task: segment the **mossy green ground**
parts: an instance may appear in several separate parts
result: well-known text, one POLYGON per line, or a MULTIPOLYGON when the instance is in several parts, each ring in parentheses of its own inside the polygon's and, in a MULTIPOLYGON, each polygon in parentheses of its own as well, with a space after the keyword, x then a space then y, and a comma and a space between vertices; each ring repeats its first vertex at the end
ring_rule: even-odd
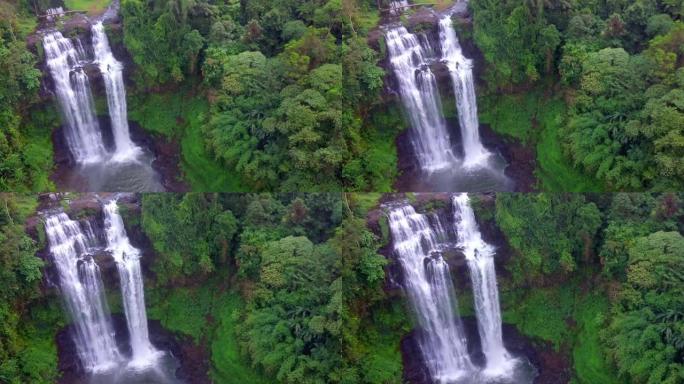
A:
POLYGON ((213 314, 216 321, 211 344, 211 353, 212 369, 210 373, 214 382, 230 384, 252 383, 257 384, 265 384, 269 382, 249 368, 248 362, 240 353, 237 339, 235 333, 236 325, 240 318, 241 311, 244 307, 244 303, 239 294, 230 292, 221 295, 213 314))
POLYGON ((616 384, 621 383, 613 369, 606 360, 606 354, 600 342, 600 332, 605 326, 605 320, 609 313, 609 303, 599 287, 583 290, 580 286, 580 280, 575 280, 556 287, 535 288, 525 291, 518 288, 513 291, 502 291, 503 321, 515 325, 521 333, 534 339, 550 342, 556 350, 570 350, 574 375, 574 382, 580 384, 616 384))
POLYGON ((86 11, 90 15, 96 15, 101 13, 108 7, 112 0, 64 0, 64 4, 68 10, 86 11))
POLYGON ((407 126, 399 105, 391 104, 377 107, 371 112, 365 121, 362 129, 367 143, 367 147, 363 154, 366 165, 366 172, 370 181, 370 185, 363 186, 360 190, 370 190, 376 192, 393 192, 393 184, 398 176, 398 155, 395 143, 397 137, 407 126))
POLYGON ((358 355, 365 382, 378 384, 393 383, 401 383, 403 368, 400 346, 401 338, 411 330, 412 326, 407 315, 407 309, 402 300, 391 300, 383 306, 374 309, 369 322, 361 324, 360 329, 359 345, 353 346, 358 355))
POLYGON ((184 180, 190 184, 192 190, 211 192, 239 192, 244 190, 238 175, 215 161, 205 147, 201 127, 208 112, 209 108, 207 100, 202 95, 195 95, 187 89, 183 89, 165 93, 154 93, 132 96, 129 105, 129 119, 138 122, 146 131, 180 141, 181 157, 181 166, 184 180))
POLYGON ((218 277, 195 287, 175 287, 171 291, 163 287, 150 289, 146 292, 149 318, 159 320, 166 329, 188 337, 198 344, 205 344, 211 355, 211 368, 210 375, 215 382, 230 384, 249 383, 264 384, 268 382, 250 367, 249 362, 241 356, 234 330, 244 305, 239 294, 224 288, 218 277))
POLYGON ((53 148, 51 136, 53 130, 59 126, 59 118, 56 109, 51 105, 40 105, 31 109, 30 114, 31 118, 26 120, 27 124, 24 131, 25 135, 26 143, 23 148, 22 152, 24 160, 31 171, 30 189, 35 192, 41 192, 50 191, 55 189, 54 183, 48 179, 53 170, 53 148))
POLYGON ((519 141, 525 145, 536 147, 538 188, 545 191, 579 192, 602 191, 604 187, 596 180, 572 166, 571 161, 563 153, 560 135, 560 131, 566 120, 567 108, 563 100, 555 96, 545 94, 540 88, 520 94, 506 95, 492 94, 484 95, 477 100, 481 123, 487 124, 497 133, 506 137, 519 141))
MULTIPOLYGON (((31 378, 31 383, 44 384, 56 382, 59 375, 57 347, 55 341, 55 335, 60 328, 66 325, 67 321, 64 317, 58 298, 52 297, 33 302, 26 316, 23 317, 20 328, 12 331, 18 333, 23 342, 19 357, 20 370, 27 376, 31 378)), ((0 371, 2 371, 3 362, 0 362, 0 371)))

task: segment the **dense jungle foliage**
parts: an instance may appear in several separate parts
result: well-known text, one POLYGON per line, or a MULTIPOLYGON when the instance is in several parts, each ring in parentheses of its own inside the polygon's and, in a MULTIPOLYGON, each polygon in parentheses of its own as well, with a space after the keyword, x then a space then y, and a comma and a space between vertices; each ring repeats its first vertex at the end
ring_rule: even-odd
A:
POLYGON ((54 338, 57 328, 64 324, 58 305, 47 304, 41 294, 40 287, 45 263, 36 254, 40 247, 36 240, 28 236, 25 231, 25 219, 32 214, 37 204, 35 196, 0 194, 0 382, 14 384, 29 382, 51 383, 58 377, 56 350, 54 338))
MULTIPOLYGON (((406 126, 399 111, 382 92, 386 75, 385 50, 381 41, 371 50, 368 41, 376 41, 387 1, 363 0, 252 1, 164 0, 122 0, 120 12, 123 26, 109 31, 111 41, 126 48, 133 81, 129 83, 129 116, 149 132, 179 141, 183 177, 194 190, 212 191, 263 190, 357 190, 390 191, 398 173, 396 138, 406 126)), ((472 25, 457 25, 462 39, 471 39, 484 56, 483 82, 478 89, 480 119, 495 131, 535 149, 537 187, 545 191, 673 190, 682 189, 682 108, 684 27, 681 2, 674 0, 603 1, 577 0, 557 2, 510 0, 471 0, 472 25)), ((30 52, 25 46, 38 25, 35 13, 44 11, 49 3, 41 0, 17 0, 0 2, 0 40, 2 131, 0 158, 0 187, 4 190, 42 190, 54 188, 48 177, 53 167, 50 134, 59 122, 52 103, 40 102, 40 48, 30 52)), ((107 2, 71 2, 66 6, 103 9, 107 2)), ((451 3, 437 0, 426 5, 442 9, 451 3)))
POLYGON ((511 276, 504 286, 504 320, 514 323, 524 332, 554 343, 555 347, 573 348, 574 379, 579 383, 678 383, 684 379, 684 346, 681 342, 684 310, 681 292, 684 287, 684 278, 681 273, 684 217, 684 197, 680 194, 625 194, 603 195, 551 194, 497 194, 493 218, 514 251, 506 266, 511 276), (570 318, 574 326, 567 326, 570 318))
POLYGON ((0 191, 22 191, 27 190, 40 191, 50 189, 51 185, 47 178, 52 165, 52 145, 50 139, 50 128, 54 122, 42 111, 31 109, 38 101, 41 73, 36 67, 37 59, 27 48, 26 41, 27 35, 32 32, 36 24, 35 19, 23 2, 4 1, 0 3, 0 191), (29 110, 33 116, 29 117, 29 110))
MULTIPOLYGON (((469 2, 473 13, 473 38, 487 60, 485 78, 491 93, 525 95, 533 86, 547 90, 537 102, 552 98, 553 91, 561 96, 568 112, 554 123, 563 147, 557 149, 582 172, 599 180, 608 190, 679 190, 684 184, 681 162, 682 154, 681 144, 684 125, 684 110, 682 106, 684 83, 684 54, 682 42, 684 38, 684 3, 676 0, 598 1, 573 0, 556 2, 512 0, 501 1, 473 0, 469 2)), ((538 117, 532 114, 525 122, 528 135, 536 136, 534 120, 538 117)))
POLYGON ((373 133, 362 132, 360 121, 353 112, 355 106, 375 97, 382 85, 383 71, 373 65, 378 56, 353 34, 356 15, 355 2, 348 0, 273 1, 269 0, 245 1, 123 0, 121 12, 124 26, 124 43, 137 66, 137 88, 149 89, 198 81, 202 89, 197 97, 208 98, 210 107, 202 117, 201 134, 204 139, 199 145, 223 166, 221 171, 236 174, 242 185, 252 190, 326 190, 387 188, 387 177, 394 174, 395 162, 369 143, 373 133))
MULTIPOLYGON (((353 383, 376 384, 401 382, 402 372, 401 340, 413 329, 413 319, 401 293, 388 287, 392 260, 380 255, 389 239, 383 219, 374 218, 379 194, 144 194, 140 210, 123 211, 129 232, 143 234, 150 242, 149 270, 145 280, 148 315, 184 340, 206 350, 211 378, 217 382, 292 383, 353 383)), ((501 305, 505 322, 513 325, 540 348, 555 351, 567 362, 572 383, 679 383, 682 379, 684 284, 681 269, 684 263, 684 197, 680 194, 502 194, 474 197, 474 208, 487 236, 498 236, 505 246, 499 248, 501 305)), ((1 381, 11 383, 29 382, 48 383, 58 377, 55 333, 69 320, 63 318, 59 297, 42 279, 46 262, 37 256, 46 243, 34 216, 36 196, 4 195, 0 199, 0 261, 2 305, 0 309, 1 381)), ((468 290, 459 293, 463 314, 468 315, 468 290)), ((438 199, 422 209, 445 209, 438 199)))

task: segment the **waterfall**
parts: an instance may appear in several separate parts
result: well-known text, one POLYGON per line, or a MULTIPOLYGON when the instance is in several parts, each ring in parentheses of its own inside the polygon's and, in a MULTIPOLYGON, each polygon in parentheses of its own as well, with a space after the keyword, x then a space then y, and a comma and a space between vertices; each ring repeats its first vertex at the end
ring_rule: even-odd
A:
POLYGON ((113 55, 101 21, 92 25, 92 44, 94 55, 94 60, 103 76, 115 150, 110 155, 105 147, 96 114, 89 79, 82 67, 93 62, 85 54, 80 44, 80 40, 75 40, 76 46, 59 32, 55 31, 46 34, 43 39, 48 65, 54 82, 56 95, 66 123, 65 132, 68 146, 76 162, 81 164, 100 163, 106 160, 123 161, 134 160, 142 150, 131 141, 127 117, 127 109, 125 89, 123 81, 123 65, 113 55))
POLYGON ((95 23, 92 27, 92 36, 95 59, 103 76, 105 85, 108 107, 115 147, 115 152, 112 159, 119 161, 128 160, 136 157, 140 150, 132 141, 130 137, 127 115, 127 109, 125 89, 122 76, 123 66, 113 55, 102 22, 95 23))
POLYGON ((464 167, 484 166, 490 154, 481 143, 479 132, 479 123, 473 73, 473 66, 472 61, 464 56, 453 26, 451 15, 441 17, 439 24, 439 34, 442 53, 442 59, 448 67, 452 80, 458 113, 464 153, 464 167))
POLYGON ((416 154, 419 165, 426 173, 448 168, 457 162, 452 150, 446 122, 443 116, 440 98, 435 77, 429 68, 427 56, 416 35, 411 34, 402 26, 394 26, 386 31, 386 41, 392 67, 397 79, 401 101, 405 108, 412 128, 411 135, 411 141, 416 154))
POLYGON ((394 251, 403 269, 405 280, 405 288, 410 302, 415 311, 419 324, 423 331, 419 341, 419 347, 424 357, 429 371, 435 381, 439 383, 449 383, 460 379, 470 372, 475 371, 467 351, 467 344, 458 312, 456 297, 448 266, 440 254, 440 242, 444 241, 446 233, 436 216, 434 227, 426 215, 418 214, 410 204, 390 210, 389 222, 394 244, 394 251))
POLYGON ((48 66, 52 76, 59 105, 66 123, 65 132, 67 143, 75 161, 79 163, 96 163, 102 161, 105 157, 107 152, 103 143, 99 125, 96 116, 88 78, 82 67, 86 59, 82 49, 77 50, 69 39, 65 38, 60 32, 56 31, 44 35, 43 44, 48 66))
POLYGON ((408 0, 394 0, 389 2, 389 15, 392 16, 399 16, 404 12, 406 8, 409 4, 408 0))
POLYGON ((97 241, 89 225, 83 228, 64 213, 60 213, 46 217, 45 228, 49 244, 49 249, 59 276, 59 287, 73 322, 73 337, 79 357, 85 369, 91 371, 100 371, 114 367, 121 359, 115 340, 100 274, 99 268, 90 255, 91 249, 97 245, 97 241))
POLYGON ((515 362, 504 347, 502 337, 502 325, 494 259, 495 249, 483 240, 470 204, 468 195, 464 193, 453 197, 453 202, 455 213, 455 220, 459 246, 463 249, 469 269, 473 288, 476 314, 480 338, 484 355, 486 359, 486 366, 483 372, 486 376, 505 376, 510 373, 515 362))
POLYGON ((144 367, 153 364, 159 353, 150 343, 149 338, 144 296, 142 275, 140 263, 140 251, 131 244, 125 230, 124 223, 118 211, 117 200, 112 200, 103 206, 106 237, 107 241, 107 250, 110 251, 117 265, 120 279, 121 292, 123 300, 126 319, 130 337, 132 356, 129 366, 134 367, 144 367))

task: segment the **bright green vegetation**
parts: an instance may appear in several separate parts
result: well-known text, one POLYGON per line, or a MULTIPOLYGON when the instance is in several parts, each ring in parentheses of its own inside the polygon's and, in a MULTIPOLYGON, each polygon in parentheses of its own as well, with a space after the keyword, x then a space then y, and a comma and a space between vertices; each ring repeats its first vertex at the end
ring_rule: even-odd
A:
POLYGON ((211 346, 212 366, 211 377, 216 382, 231 384, 249 383, 260 384, 265 384, 270 382, 249 367, 247 360, 240 352, 240 347, 238 343, 236 332, 240 318, 240 314, 244 307, 244 302, 237 292, 224 293, 217 299, 218 304, 212 316, 218 321, 211 338, 212 340, 211 346))
POLYGON ((187 103, 198 103, 202 100, 198 98, 185 98, 184 95, 188 90, 181 90, 180 92, 164 93, 145 93, 132 95, 130 96, 128 116, 130 120, 135 121, 141 125, 146 131, 169 138, 173 138, 181 135, 183 131, 183 121, 186 116, 187 107, 187 103))
POLYGON ((40 383, 52 383, 57 377, 57 362, 56 349, 52 336, 63 322, 57 303, 49 306, 42 300, 39 286, 42 276, 43 261, 35 255, 38 249, 37 243, 25 233, 23 223, 36 205, 36 196, 0 194, 0 380, 13 384, 29 382, 40 383))
POLYGON ((202 132, 202 128, 208 113, 208 105, 202 95, 195 94, 188 86, 175 91, 163 93, 143 93, 133 96, 129 113, 129 118, 137 122, 146 130, 155 135, 160 135, 169 140, 180 142, 182 178, 190 184, 191 190, 202 191, 240 191, 244 189, 237 174, 227 170, 214 160, 205 147, 202 132))
MULTIPOLYGON (((353 112, 356 106, 373 99, 382 86, 383 71, 375 66, 376 56, 363 39, 355 37, 354 26, 361 17, 354 3, 335 0, 281 1, 265 0, 216 4, 204 0, 178 6, 174 2, 163 0, 149 2, 126 0, 121 3, 124 26, 124 43, 136 64, 137 87, 144 93, 202 78, 202 90, 193 97, 209 99, 210 109, 189 115, 181 142, 186 178, 196 190, 293 190, 390 189, 394 174, 396 154, 385 133, 361 131, 361 121, 353 112)), ((168 133, 168 125, 148 128, 168 133)))
POLYGON ((547 276, 556 277, 573 273, 590 255, 594 236, 601 224, 601 214, 595 203, 587 202, 584 195, 568 194, 498 194, 496 201, 496 222, 505 234, 508 241, 523 257, 512 258, 508 267, 512 272, 514 282, 530 281, 544 281, 547 276))
MULTIPOLYGON (((143 195, 141 228, 150 239, 157 254, 152 267, 156 277, 148 296, 149 316, 160 320, 166 328, 188 337, 210 349, 212 365, 211 375, 219 382, 264 382, 297 383, 342 382, 352 375, 365 375, 354 368, 356 353, 341 353, 343 340, 358 340, 360 330, 345 320, 355 315, 358 301, 382 296, 385 259, 375 253, 377 246, 375 237, 365 229, 365 221, 355 218, 343 219, 344 202, 341 194, 260 195, 234 194, 212 195, 191 193, 182 195, 170 194, 143 195), (354 263, 340 269, 343 259, 354 263), (346 280, 359 282, 356 286, 345 285, 346 280)), ((381 375, 395 377, 401 372, 396 347, 393 353, 387 352, 378 364, 391 365, 390 373, 381 375)), ((374 372, 376 365, 367 367, 374 372)))
POLYGON ((42 191, 54 188, 47 178, 52 166, 52 146, 50 140, 50 132, 55 122, 41 112, 36 120, 31 120, 32 108, 38 101, 38 90, 40 86, 40 71, 35 68, 36 57, 27 49, 25 39, 35 26, 35 22, 30 16, 26 4, 13 1, 3 1, 0 5, 0 66, 0 190, 25 191, 42 191))
POLYGON ((566 348, 572 349, 574 381, 581 384, 600 383, 613 384, 621 383, 610 364, 605 360, 606 351, 600 340, 600 335, 607 325, 606 320, 610 316, 608 299, 600 291, 600 287, 594 287, 595 293, 584 293, 577 280, 568 283, 548 288, 536 288, 520 296, 520 291, 507 292, 504 300, 508 305, 504 310, 504 321, 515 325, 525 335, 550 343, 556 351, 566 348))
POLYGON ((524 334, 539 339, 550 342, 555 350, 559 350, 571 338, 573 334, 568 325, 568 320, 572 319, 576 290, 572 287, 565 285, 563 287, 546 289, 535 289, 521 297, 515 297, 516 291, 508 292, 506 297, 502 299, 507 305, 503 309, 503 322, 514 324, 524 334))
POLYGON ((195 343, 200 343, 203 337, 207 337, 207 317, 211 313, 214 303, 212 291, 216 286, 209 284, 198 287, 177 287, 173 290, 161 289, 148 289, 146 300, 149 318, 159 320, 164 328, 191 337, 195 343))
POLYGON ((577 383, 599 383, 614 384, 623 383, 624 379, 619 381, 605 358, 605 351, 602 346, 600 336, 606 326, 606 320, 609 316, 610 303, 604 294, 598 292, 584 295, 575 303, 574 319, 577 323, 576 327, 577 331, 573 353, 573 364, 577 383))
MULTIPOLYGON (((401 340, 415 328, 404 294, 387 286, 387 272, 396 266, 378 253, 388 237, 382 214, 373 210, 386 195, 354 193, 294 194, 143 194, 140 209, 122 210, 130 234, 149 239, 149 273, 145 277, 147 315, 177 336, 179 341, 200 349, 209 361, 208 374, 217 383, 384 384, 401 382, 403 374, 401 340)), ((684 194, 522 194, 500 193, 473 197, 473 204, 484 233, 503 235, 500 258, 504 271, 498 278, 504 322, 514 325, 541 353, 553 353, 572 369, 572 384, 674 384, 680 382, 684 301, 684 236, 684 194)), ((66 324, 58 296, 39 289, 45 263, 35 255, 46 243, 40 226, 24 228, 39 205, 35 195, 3 194, 0 200, 0 379, 11 384, 28 382, 51 383, 58 378, 55 333, 66 324)), ((421 212, 443 213, 451 207, 440 198, 411 195, 410 199, 421 212)), ((474 316, 472 291, 467 286, 458 296, 462 316, 474 316)), ((113 312, 121 312, 119 293, 109 292, 113 312)), ((100 213, 85 207, 73 217, 86 218, 100 213)))
POLYGON ((368 139, 368 147, 359 155, 360 159, 353 160, 349 166, 353 168, 364 168, 372 176, 367 179, 357 178, 355 182, 359 190, 368 190, 378 192, 389 192, 394 190, 393 185, 394 181, 398 175, 397 164, 397 155, 396 140, 398 135, 406 128, 402 113, 398 106, 379 106, 372 111, 364 122, 363 131, 368 139))
POLYGON ((366 216, 370 210, 377 207, 383 195, 382 193, 351 193, 346 195, 350 204, 350 206, 359 217, 366 217, 366 216))
POLYGON ((182 160, 181 165, 185 179, 190 183, 192 190, 201 191, 231 191, 236 192, 246 190, 241 181, 239 174, 226 169, 217 163, 205 146, 204 137, 202 133, 203 117, 208 115, 208 106, 205 102, 197 103, 196 100, 194 106, 188 115, 188 127, 185 131, 181 141, 181 148, 182 160))
POLYGON ((562 128, 567 121, 567 108, 564 101, 555 96, 546 94, 541 87, 532 91, 515 94, 501 94, 493 93, 485 95, 479 98, 480 110, 480 121, 491 126, 494 131, 506 137, 512 138, 526 145, 536 147, 538 188, 544 191, 573 192, 601 191, 605 190, 599 183, 572 166, 565 157, 562 142, 560 138, 562 128))
MULTIPOLYGON (((682 186, 681 128, 684 121, 682 105, 682 78, 684 26, 681 22, 682 10, 680 2, 663 0, 643 1, 577 2, 561 5, 551 2, 506 1, 502 4, 486 0, 470 1, 474 16, 474 39, 487 61, 486 79, 491 90, 516 94, 537 84, 543 84, 549 90, 558 89, 547 98, 562 96, 567 109, 567 117, 552 125, 554 130, 541 132, 536 149, 540 167, 538 174, 544 189, 583 190, 676 190, 682 186), (581 174, 598 179, 598 183, 582 178, 581 174)), ((513 119, 511 126, 501 129, 516 137, 524 136, 524 119, 513 119)), ((510 109, 511 103, 504 103, 504 109, 510 109)))
POLYGON ((576 383, 675 383, 681 380, 682 364, 678 358, 684 347, 680 340, 684 318, 678 314, 682 311, 682 291, 684 283, 679 271, 683 262, 681 227, 684 219, 681 194, 627 194, 611 195, 540 194, 536 195, 497 194, 495 220, 515 252, 506 266, 512 277, 503 284, 504 320, 516 325, 522 333, 551 343, 556 350, 571 350, 576 383))
POLYGON ((64 4, 68 10, 72 10, 85 11, 91 16, 100 14, 108 7, 112 0, 64 0, 64 4))
POLYGON ((684 263, 684 237, 678 232, 658 232, 638 238, 629 249, 629 262, 626 281, 622 285, 614 310, 615 314, 605 334, 611 356, 618 366, 620 373, 636 382, 652 384, 659 383, 676 383, 681 381, 684 369, 678 358, 683 350, 682 333, 683 283, 681 268, 684 263))
POLYGON ((373 308, 371 312, 364 320, 361 327, 363 331, 360 335, 356 353, 363 357, 359 362, 364 375, 362 382, 379 384, 401 382, 403 368, 400 347, 401 337, 412 329, 408 317, 408 308, 398 300, 394 300, 385 307, 380 306, 373 308))
POLYGON ((488 124, 496 133, 513 138, 525 144, 528 144, 536 140, 540 133, 539 122, 538 116, 545 113, 546 109, 543 108, 545 97, 538 91, 533 93, 513 94, 486 94, 479 97, 478 102, 478 109, 480 113, 480 122, 484 124, 488 124))
POLYGON ((196 344, 210 345, 212 367, 211 376, 216 382, 227 383, 266 383, 266 381, 250 367, 248 362, 240 353, 235 330, 244 304, 238 292, 225 291, 219 278, 214 278, 196 286, 177 286, 170 290, 165 287, 149 288, 146 297, 149 318, 159 320, 165 328, 179 335, 189 337, 196 344))

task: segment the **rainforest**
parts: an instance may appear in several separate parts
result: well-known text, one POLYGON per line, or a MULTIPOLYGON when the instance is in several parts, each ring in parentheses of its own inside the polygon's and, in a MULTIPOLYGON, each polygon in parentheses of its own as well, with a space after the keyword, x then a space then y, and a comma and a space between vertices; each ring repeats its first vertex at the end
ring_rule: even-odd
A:
POLYGON ((682 79, 683 4, 675 0, 603 1, 423 1, 315 0, 301 1, 113 0, 3 0, 0 7, 1 119, 0 187, 8 191, 315 191, 573 191, 577 192, 667 190, 681 189, 682 79))
POLYGON ((681 383, 684 238, 684 196, 677 194, 504 194, 491 194, 304 194, 3 194, 1 198, 1 254, 0 380, 9 383, 404 383, 681 383))
POLYGON ((0 0, 0 384, 684 384, 684 0, 0 0))

